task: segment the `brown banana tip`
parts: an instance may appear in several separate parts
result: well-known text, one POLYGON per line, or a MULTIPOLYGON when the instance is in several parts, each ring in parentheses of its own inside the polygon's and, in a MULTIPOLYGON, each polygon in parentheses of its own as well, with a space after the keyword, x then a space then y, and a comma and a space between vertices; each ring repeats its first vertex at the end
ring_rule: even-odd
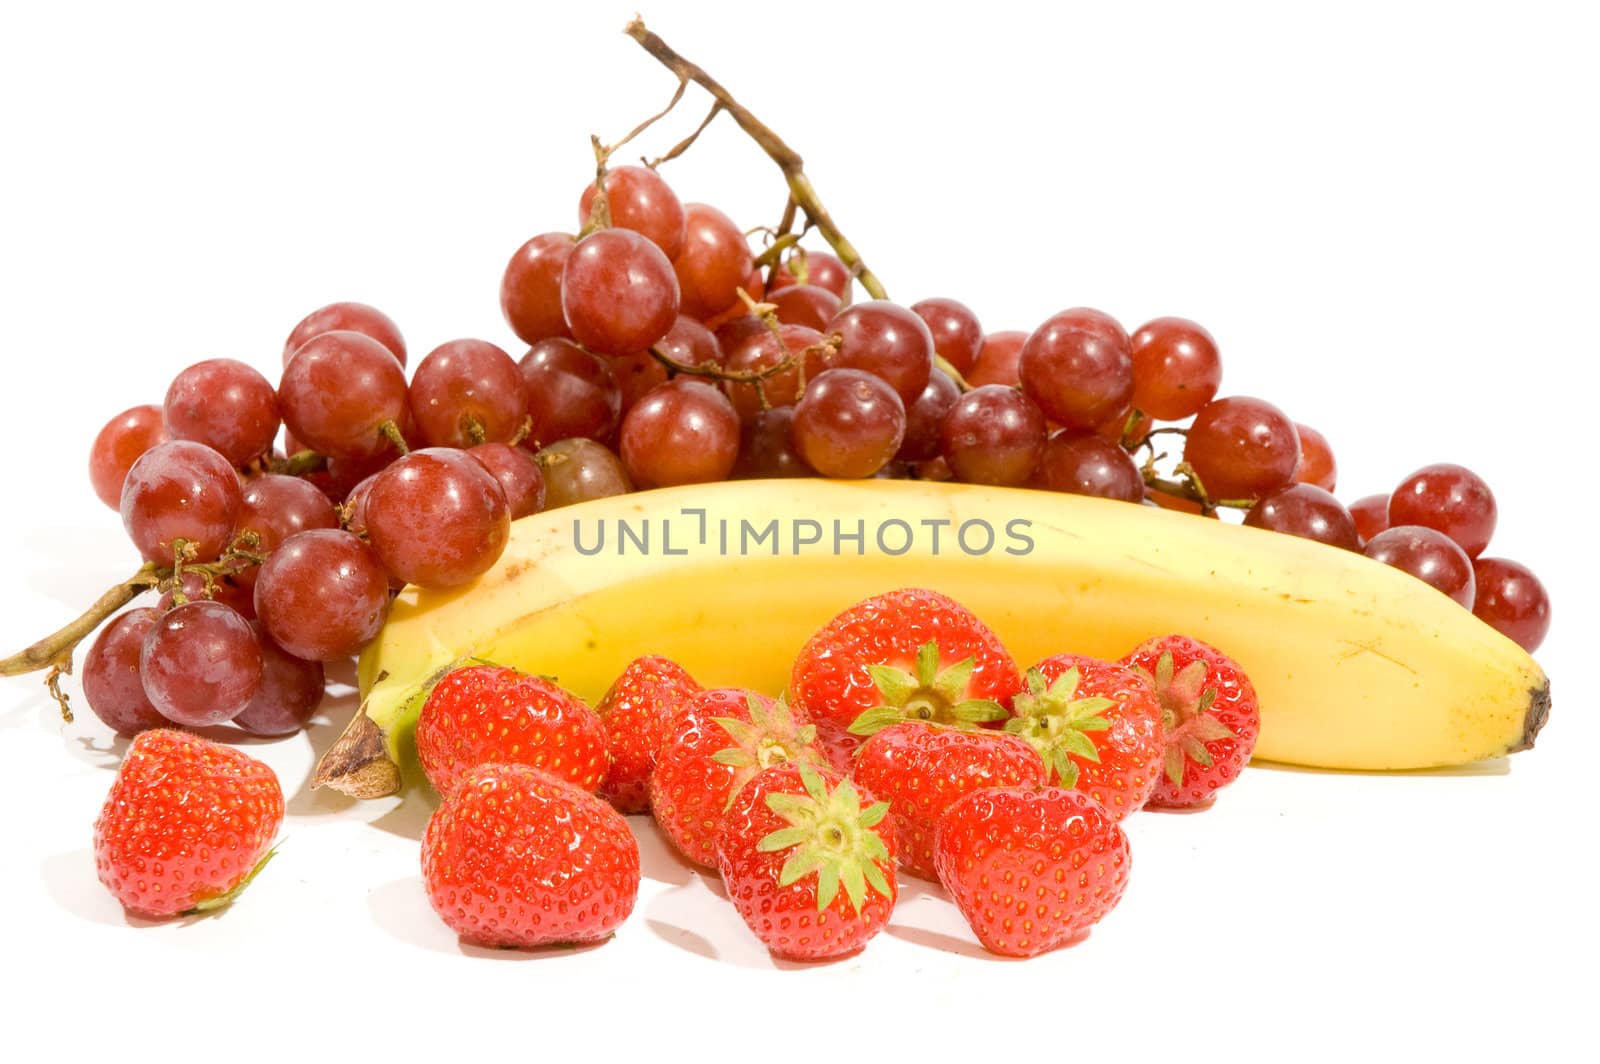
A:
POLYGON ((1523 734, 1519 743, 1510 749, 1512 753, 1533 748, 1536 737, 1548 720, 1551 708, 1550 684, 1547 678, 1541 685, 1531 688, 1529 692, 1530 698, 1525 717, 1523 734))
POLYGON ((358 713, 342 735, 320 760, 312 779, 313 788, 328 787, 357 799, 374 799, 399 793, 402 781, 399 767, 390 756, 382 729, 364 713, 358 713))

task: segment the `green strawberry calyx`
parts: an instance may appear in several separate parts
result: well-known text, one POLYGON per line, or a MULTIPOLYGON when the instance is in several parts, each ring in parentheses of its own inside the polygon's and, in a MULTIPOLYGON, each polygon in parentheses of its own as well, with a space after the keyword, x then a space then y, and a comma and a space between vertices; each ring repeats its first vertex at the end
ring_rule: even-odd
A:
POLYGON ((798 725, 785 697, 780 695, 769 712, 753 692, 747 699, 750 721, 729 717, 717 717, 711 719, 728 734, 735 745, 712 753, 712 761, 736 769, 724 809, 731 808, 734 798, 747 782, 763 769, 788 762, 823 764, 825 760, 814 745, 817 731, 815 724, 798 725))
POLYGON ((1216 687, 1207 687, 1208 663, 1200 659, 1191 662, 1181 670, 1176 670, 1171 651, 1166 651, 1159 658, 1153 675, 1142 667, 1133 669, 1152 683, 1161 706, 1163 731, 1165 739, 1164 772, 1173 785, 1181 787, 1188 759, 1205 768, 1211 767, 1215 760, 1205 744, 1216 740, 1236 738, 1236 734, 1210 710, 1218 694, 1216 687))
POLYGON ((198 899, 192 907, 179 914, 184 916, 208 913, 223 909, 232 904, 257 877, 277 854, 278 846, 274 845, 266 851, 245 876, 236 884, 223 893, 198 899))
POLYGON ((1118 705, 1115 699, 1098 696, 1076 697, 1082 678, 1080 669, 1074 665, 1050 683, 1038 668, 1029 668, 1025 678, 1027 690, 1013 700, 1016 716, 1006 722, 1004 730, 1028 741, 1040 755, 1060 786, 1070 788, 1076 785, 1080 769, 1074 758, 1099 763, 1098 748, 1089 733, 1110 730, 1111 723, 1102 713, 1118 705))
POLYGON ((936 641, 930 640, 918 648, 914 673, 886 664, 870 664, 867 669, 883 700, 881 704, 865 711, 852 722, 848 729, 851 734, 864 737, 872 735, 892 724, 908 720, 942 724, 973 731, 979 723, 1000 720, 1010 714, 995 700, 968 697, 968 686, 976 664, 976 656, 971 656, 940 670, 940 652, 936 641))
POLYGON ((817 771, 803 761, 798 767, 805 794, 775 793, 765 796, 766 806, 789 825, 760 838, 756 850, 766 853, 791 850, 779 873, 779 887, 789 887, 809 875, 816 874, 817 912, 825 911, 837 896, 841 885, 854 912, 860 915, 869 888, 887 899, 894 895, 879 863, 890 861, 884 841, 873 828, 888 814, 889 802, 879 801, 862 811, 859 793, 849 780, 843 780, 830 792, 817 771))

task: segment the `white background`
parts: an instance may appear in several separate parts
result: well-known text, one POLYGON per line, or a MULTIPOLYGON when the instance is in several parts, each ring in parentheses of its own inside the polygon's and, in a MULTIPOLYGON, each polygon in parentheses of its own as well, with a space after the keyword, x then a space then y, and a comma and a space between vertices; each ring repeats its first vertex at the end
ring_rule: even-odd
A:
MULTIPOLYGON (((528 956, 463 949, 428 910, 417 875, 423 804, 352 803, 304 788, 310 767, 353 710, 346 693, 306 736, 250 748, 277 768, 291 801, 281 857, 224 917, 158 928, 129 922, 93 877, 90 830, 121 748, 90 718, 64 727, 33 677, 0 685, 4 1055, 39 1038, 121 1058, 208 1056, 284 1056, 496 1043, 527 1059, 594 1029, 608 1059, 628 1049, 757 1052, 762 1035, 790 1053, 1014 1042, 1061 1059, 1319 1059, 1328 1055, 1571 1058, 1589 1029, 1575 974, 1597 947, 1591 882, 1594 703, 1582 673, 1594 586, 1589 459, 1579 441, 1596 389, 1597 195, 1594 34, 1581 5, 1065 5, 680 4, 654 0, 642 11, 652 27, 715 74, 804 154, 825 202, 899 300, 956 295, 992 329, 1028 328, 1068 305, 1097 305, 1131 325, 1168 312, 1201 319, 1221 342, 1226 392, 1265 395, 1333 440, 1345 498, 1389 489, 1416 465, 1459 460, 1488 477, 1502 505, 1494 552, 1529 562, 1553 588, 1556 627, 1540 658, 1554 679, 1556 709, 1538 750, 1464 774, 1365 776, 1254 769, 1204 814, 1135 816, 1133 882, 1124 902, 1081 946, 1023 964, 987 958, 936 890, 910 880, 894 926, 855 959, 806 969, 772 964, 707 880, 676 863, 641 823, 647 880, 634 917, 602 948, 528 956)), ((301 314, 336 298, 372 301, 398 318, 416 361, 439 341, 477 335, 516 349, 495 302, 503 262, 528 235, 574 225, 577 194, 592 171, 588 133, 615 138, 667 99, 673 80, 620 32, 633 7, 601 4, 7 5, 0 21, 0 330, 6 369, 2 646, 7 653, 61 623, 137 561, 83 473, 89 440, 118 409, 160 399, 173 372, 202 357, 239 357, 275 377, 282 339, 301 314)), ((714 200, 746 226, 775 222, 784 195, 776 170, 724 119, 666 175, 685 200, 714 200)), ((695 94, 641 150, 656 155, 701 117, 695 94)))

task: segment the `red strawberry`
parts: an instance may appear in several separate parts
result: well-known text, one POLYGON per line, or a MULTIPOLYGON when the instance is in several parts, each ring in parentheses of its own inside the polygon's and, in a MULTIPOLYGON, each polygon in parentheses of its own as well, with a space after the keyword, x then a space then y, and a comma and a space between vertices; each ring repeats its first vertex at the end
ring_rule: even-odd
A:
POLYGON ((756 775, 735 799, 718 840, 718 863, 730 897, 748 926, 775 955, 798 959, 822 959, 854 952, 885 926, 898 895, 895 874, 895 832, 886 801, 861 807, 872 799, 830 770, 801 763, 771 767, 756 775))
POLYGON ((1127 836, 1099 804, 1081 792, 1054 787, 981 788, 957 800, 939 820, 935 840, 935 864, 940 878, 982 944, 990 952, 1011 956, 1032 956, 1069 942, 1104 917, 1119 901, 1127 885, 1130 856, 1127 836))
POLYGON ((1172 635, 1146 641, 1122 660, 1152 682, 1161 706, 1165 742, 1163 772, 1148 803, 1152 807, 1188 807, 1204 802, 1236 777, 1250 757, 1260 731, 1259 706, 1254 688, 1240 666, 1217 649, 1187 637, 1172 635))
POLYGON ((815 727, 780 698, 777 702, 744 689, 723 688, 706 691, 694 698, 676 721, 672 736, 660 749, 650 783, 651 806, 658 825, 682 854, 699 865, 715 867, 716 839, 726 812, 740 788, 760 771, 776 764, 802 760, 819 766, 826 763, 822 752, 814 745, 815 727))
POLYGON ((1023 686, 1018 668, 992 631, 963 606, 936 592, 914 588, 893 591, 858 603, 834 618, 810 639, 794 663, 790 686, 792 698, 824 729, 865 737, 898 720, 918 720, 969 728, 1008 717, 1011 699, 1023 686))
POLYGON ((929 879, 937 879, 933 851, 935 827, 939 815, 961 796, 981 787, 1039 785, 1047 782, 1047 768, 1037 752, 1023 739, 993 731, 969 732, 918 722, 902 722, 883 729, 865 741, 857 752, 852 778, 868 791, 887 800, 895 819, 900 864, 906 870, 929 879))
POLYGON ((1028 741, 1049 766, 1050 781, 1091 795, 1117 820, 1145 805, 1162 770, 1164 747, 1160 706, 1150 682, 1136 672, 1121 665, 1079 655, 1061 654, 1047 658, 1028 670, 1025 679, 1029 690, 1013 699, 1014 716, 1004 728, 1028 741))
POLYGON ((466 773, 431 817, 422 839, 422 873, 430 903, 447 925, 469 942, 492 947, 523 947, 594 942, 608 938, 632 912, 641 880, 639 848, 623 817, 594 794, 531 767, 514 763, 486 763, 466 773))
POLYGON ((665 657, 642 657, 630 662, 595 708, 605 724, 611 767, 598 791, 621 813, 643 813, 649 809, 649 780, 659 749, 670 736, 674 720, 702 688, 683 668, 665 657))
POLYGON ((130 912, 157 918, 221 908, 233 900, 272 857, 270 847, 284 819, 284 796, 271 768, 241 751, 177 730, 155 729, 140 733, 133 741, 117 773, 94 829, 94 849, 99 879, 130 912))
POLYGON ((416 745, 427 778, 443 796, 470 770, 486 762, 523 763, 593 792, 609 769, 604 723, 592 709, 550 680, 493 664, 476 664, 454 668, 434 685, 421 709, 416 726, 416 745))

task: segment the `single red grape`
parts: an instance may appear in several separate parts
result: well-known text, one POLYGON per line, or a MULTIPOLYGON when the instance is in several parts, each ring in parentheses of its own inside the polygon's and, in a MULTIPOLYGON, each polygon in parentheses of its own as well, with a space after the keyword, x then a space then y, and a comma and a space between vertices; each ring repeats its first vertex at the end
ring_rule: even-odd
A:
POLYGON ((1472 609, 1474 614, 1531 653, 1542 644, 1550 625, 1550 603, 1548 593, 1536 575, 1524 565, 1507 559, 1481 557, 1474 560, 1475 596, 1472 609))
POLYGON ((393 449, 383 429, 386 424, 400 431, 410 420, 405 372, 382 344, 364 335, 347 330, 321 334, 305 343, 283 371, 278 394, 285 425, 296 438, 318 452, 333 457, 368 458, 393 449))
POLYGON ((1076 435, 1064 430, 1052 435, 1047 441, 1031 482, 1035 486, 1053 491, 1139 503, 1145 499, 1145 484, 1140 470, 1127 451, 1117 444, 1094 434, 1076 435))
POLYGON ((827 369, 810 381, 796 406, 791 429, 795 449, 806 464, 824 476, 839 478, 864 478, 874 475, 892 459, 903 441, 906 425, 905 409, 894 387, 877 375, 858 368, 827 369))
POLYGON ((742 424, 740 456, 731 475, 733 479, 786 478, 810 476, 812 472, 796 452, 792 438, 793 406, 782 406, 759 412, 751 419, 742 424))
POLYGON ((1329 492, 1311 483, 1296 483, 1263 497, 1244 515, 1243 524, 1313 540, 1352 551, 1361 550, 1361 540, 1350 512, 1329 492))
POLYGON ((431 351, 416 368, 410 387, 410 406, 421 436, 427 446, 466 448, 482 442, 508 442, 521 428, 527 413, 524 378, 516 362, 501 348, 482 340, 460 339, 445 343, 431 351))
POLYGON ((1314 485, 1328 492, 1335 491, 1337 476, 1337 466, 1328 441, 1318 430, 1300 423, 1295 423, 1296 432, 1301 444, 1301 458, 1295 474, 1295 481, 1314 485))
POLYGON ((739 303, 738 289, 745 284, 753 264, 753 259, 742 231, 729 217, 714 207, 699 203, 685 204, 686 230, 684 248, 672 261, 680 292, 682 313, 703 320, 714 316, 739 303))
POLYGON ((1275 406, 1257 398, 1233 397, 1212 401, 1198 413, 1187 434, 1183 458, 1193 468, 1211 500, 1255 500, 1291 482, 1300 460, 1300 448, 1293 422, 1275 406))
POLYGON ((957 479, 965 482, 1011 486, 1024 484, 1033 474, 1045 449, 1046 429, 1045 418, 1033 401, 1015 388, 999 385, 984 385, 966 393, 950 408, 941 425, 941 452, 957 479))
POLYGON ((1114 417, 1096 427, 1094 432, 1102 438, 1126 448, 1137 447, 1149 434, 1154 427, 1153 418, 1133 410, 1114 417))
POLYGON ((821 331, 840 312, 841 304, 837 295, 827 289, 814 285, 790 285, 779 290, 766 299, 774 308, 774 314, 781 323, 801 325, 821 331))
POLYGON ((621 391, 607 361, 566 339, 552 338, 535 343, 520 361, 531 428, 528 438, 538 446, 574 437, 605 438, 615 430, 621 415, 621 391))
POLYGON ((1097 310, 1078 308, 1055 314, 1029 336, 1020 353, 1017 366, 1022 387, 1051 421, 1070 429, 1087 431, 1129 409, 1133 394, 1133 375, 1129 338, 1114 318, 1097 310))
POLYGON ((145 638, 161 616, 157 610, 143 607, 132 609, 113 617, 100 632, 85 655, 82 664, 82 689, 90 708, 101 721, 120 735, 130 736, 147 729, 169 726, 170 722, 152 704, 144 688, 140 670, 140 659, 145 638))
POLYGON ((179 725, 204 728, 231 720, 250 702, 262 685, 262 655, 250 623, 232 609, 215 601, 199 599, 175 606, 160 616, 145 636, 140 659, 140 672, 149 700, 162 716, 179 725))
POLYGON ((299 732, 315 712, 325 694, 325 677, 322 662, 295 657, 277 645, 256 622, 252 625, 262 658, 262 677, 259 689, 248 705, 233 718, 232 723, 250 734, 267 737, 287 736, 299 732))
POLYGON ((624 420, 627 414, 645 395, 658 386, 667 382, 669 375, 667 367, 647 351, 631 355, 608 359, 611 372, 618 383, 621 399, 621 408, 624 420))
POLYGON ((716 335, 703 324, 692 318, 680 315, 665 337, 654 346, 675 362, 688 366, 723 365, 723 353, 716 335))
MULTIPOLYGON (((244 486, 236 529, 238 536, 250 531, 256 532, 257 542, 250 552, 265 556, 269 555, 289 536, 308 529, 338 527, 338 516, 333 505, 324 493, 302 478, 276 474, 267 474, 254 479, 244 486)), ((245 592, 252 590, 258 570, 252 565, 239 570, 235 578, 245 592)))
POLYGON ((795 248, 777 272, 768 294, 796 284, 807 284, 823 288, 832 292, 843 302, 847 302, 852 282, 852 273, 837 256, 825 251, 795 248))
MULTIPOLYGON (((669 260, 681 253, 685 238, 685 211, 678 197, 656 171, 637 165, 626 165, 610 170, 605 177, 606 196, 610 225, 638 232, 657 246, 669 260)), ((579 226, 584 228, 589 224, 596 190, 595 182, 590 182, 581 195, 579 206, 579 226)))
POLYGON ((1497 504, 1487 482, 1464 466, 1447 463, 1437 463, 1418 470, 1406 478, 1390 497, 1387 517, 1391 525, 1419 525, 1440 531, 1458 543, 1471 558, 1480 555, 1489 543, 1497 522, 1497 504))
POLYGON ((392 354, 402 367, 406 365, 407 349, 398 327, 386 314, 371 306, 356 302, 340 302, 331 304, 314 311, 299 322, 286 340, 282 354, 283 364, 287 365, 290 360, 307 341, 328 332, 355 332, 363 334, 376 341, 392 354))
POLYGON ((510 508, 505 494, 495 476, 462 450, 426 447, 401 457, 379 474, 365 501, 364 514, 369 542, 384 568, 397 578, 427 589, 444 589, 466 584, 490 569, 498 560, 510 537, 510 508))
POLYGON ((620 457, 631 481, 641 489, 726 480, 737 458, 740 434, 740 419, 728 399, 718 389, 702 381, 680 377, 651 389, 623 418, 619 438, 620 457))
POLYGON ((90 449, 89 472, 92 487, 97 497, 113 509, 120 509, 123 484, 132 465, 147 451, 168 439, 164 424, 162 407, 152 404, 145 404, 125 410, 107 422, 97 435, 90 449))
POLYGON ((518 249, 509 262, 503 275, 500 293, 501 308, 507 322, 519 339, 531 345, 552 337, 571 337, 561 306, 561 276, 575 245, 575 237, 570 233, 550 232, 533 237, 518 249))
POLYGON ((760 318, 746 313, 731 317, 711 328, 716 339, 723 361, 746 342, 761 333, 770 331, 768 325, 760 318))
POLYGON ((125 530, 145 560, 168 566, 174 561, 174 542, 182 538, 194 549, 193 562, 214 561, 230 543, 241 504, 241 491, 238 475, 228 460, 210 447, 190 441, 174 440, 154 446, 134 463, 123 484, 120 511, 125 530))
POLYGON ((803 359, 806 380, 810 380, 827 367, 822 348, 824 337, 815 330, 799 325, 779 325, 777 337, 766 328, 727 353, 725 369, 733 373, 757 373, 789 360, 794 365, 762 379, 759 392, 756 383, 725 381, 725 389, 742 421, 749 421, 762 410, 761 395, 765 396, 768 407, 792 405, 798 400, 800 391, 800 365, 803 359))
POLYGON ((380 632, 389 606, 389 577, 368 544, 350 532, 332 529, 312 529, 289 537, 262 566, 255 588, 256 613, 263 629, 277 644, 294 656, 312 660, 331 660, 356 654, 380 632))
POLYGON ((959 373, 965 375, 976 363, 984 338, 981 326, 974 312, 963 303, 949 298, 937 297, 920 301, 909 308, 926 323, 933 338, 935 351, 941 356, 959 373))
POLYGON ((506 496, 512 521, 536 513, 545 507, 545 484, 544 477, 532 454, 520 447, 502 443, 486 443, 468 449, 467 453, 487 469, 499 482, 506 496))
POLYGON ((1456 542, 1437 530, 1415 525, 1393 526, 1380 533, 1367 543, 1364 549, 1366 556, 1409 573, 1443 592, 1465 607, 1472 608, 1475 595, 1475 579, 1471 560, 1456 542))
POLYGON ((927 386, 906 411, 906 426, 904 438, 895 458, 907 461, 923 461, 939 457, 941 446, 940 429, 945 416, 962 394, 951 377, 942 370, 936 369, 930 374, 927 386))
POLYGON ((995 384, 1013 387, 1020 385, 1018 365, 1022 349, 1030 334, 1020 331, 1003 331, 989 334, 985 337, 971 371, 964 374, 967 382, 972 388, 995 384))
POLYGON ((575 503, 633 492, 634 487, 620 459, 604 445, 588 438, 571 438, 557 441, 541 449, 535 456, 546 481, 546 511, 575 503))
POLYGON ((1388 509, 1390 497, 1386 494, 1375 494, 1362 497, 1350 505, 1349 510, 1355 523, 1357 531, 1364 544, 1389 527, 1388 509))
POLYGON ((904 408, 914 404, 924 389, 933 367, 933 337, 922 319, 905 307, 883 300, 872 300, 846 307, 823 332, 840 337, 840 347, 828 364, 834 368, 856 368, 872 373, 890 384, 898 394, 904 408))
POLYGON ((679 313, 679 289, 672 265, 660 249, 643 236, 626 229, 604 229, 580 239, 566 263, 561 278, 561 306, 574 340, 598 354, 621 355, 643 351, 666 335, 679 313))
POLYGON ((1133 333, 1130 344, 1134 387, 1131 405, 1158 419, 1168 421, 1182 420, 1195 414, 1216 396, 1221 380, 1221 363, 1216 345, 1210 334, 1197 323, 1179 317, 1161 317, 1148 322, 1133 333))

